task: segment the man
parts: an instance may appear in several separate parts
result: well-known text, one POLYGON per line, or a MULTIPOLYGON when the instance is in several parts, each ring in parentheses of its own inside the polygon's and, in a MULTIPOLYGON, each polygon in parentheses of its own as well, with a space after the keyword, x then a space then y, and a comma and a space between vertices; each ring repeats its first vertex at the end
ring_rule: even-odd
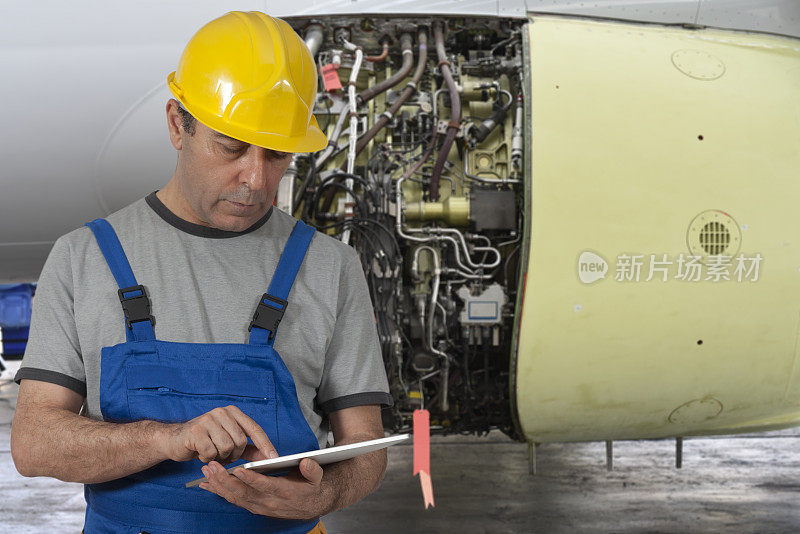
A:
POLYGON ((391 404, 366 284, 356 251, 270 206, 293 153, 320 150, 327 143, 311 112, 316 92, 315 61, 288 24, 260 13, 231 13, 207 24, 192 38, 168 84, 174 96, 165 106, 170 139, 178 154, 176 170, 165 188, 57 239, 40 276, 27 350, 16 380, 21 385, 12 430, 12 455, 18 471, 25 476, 45 476, 86 483, 87 512, 84 532, 325 532, 318 517, 358 501, 380 484, 386 465, 385 449, 323 468, 308 458, 286 476, 267 476, 241 469, 226 473, 224 463, 262 459, 326 446, 329 425, 336 445, 383 437, 379 406, 391 404), (183 487, 185 482, 206 475, 200 489, 183 487))

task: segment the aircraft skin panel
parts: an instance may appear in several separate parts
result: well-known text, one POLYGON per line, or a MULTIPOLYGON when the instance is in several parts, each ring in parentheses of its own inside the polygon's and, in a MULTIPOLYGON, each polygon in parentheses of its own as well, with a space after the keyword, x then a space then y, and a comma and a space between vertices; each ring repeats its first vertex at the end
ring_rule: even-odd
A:
POLYGON ((728 28, 738 28, 800 37, 800 2, 792 0, 703 0, 698 11, 696 24, 728 28))
POLYGON ((590 2, 575 0, 528 0, 527 4, 529 12, 599 17, 631 21, 642 21, 672 24, 691 24, 722 28, 764 32, 800 37, 800 3, 795 0, 658 0, 605 0, 590 2))
POLYGON ((276 16, 292 17, 297 16, 312 16, 324 14, 338 14, 342 15, 355 14, 423 14, 477 15, 525 18, 527 10, 525 0, 395 0, 314 0, 303 2, 288 0, 266 0, 267 12, 276 16))
POLYGON ((800 215, 797 209, 800 127, 800 41, 791 38, 721 30, 702 30, 535 15, 529 25, 531 48, 532 191, 530 252, 516 366, 517 410, 526 439, 537 442, 661 437, 733 432, 795 424, 800 418, 799 309, 796 296, 800 287, 800 243, 796 236, 800 215), (737 281, 732 265, 729 280, 714 281, 705 267, 699 281, 677 279, 679 254, 690 255, 690 222, 706 210, 719 210, 733 218, 728 239, 741 235, 734 255, 761 256, 758 279, 737 281), (585 284, 578 277, 578 258, 587 251, 600 255, 608 264, 606 278, 585 284), (615 280, 620 254, 643 255, 640 280, 615 280), (672 261, 665 282, 658 270, 648 282, 650 255, 672 261))
POLYGON ((166 75, 174 69, 187 40, 206 22, 231 9, 264 9, 264 2, 181 1, 166 4, 152 0, 123 5, 118 2, 97 3, 91 7, 48 0, 32 4, 16 3, 8 17, 0 17, 0 69, 6 82, 0 86, 0 98, 9 104, 4 111, 0 148, 2 192, 0 196, 0 283, 36 281, 55 239, 97 217, 102 217, 166 184, 174 170, 176 155, 168 139, 164 108, 169 95, 165 85, 166 75))
POLYGON ((694 23, 698 12, 699 0, 640 0, 636 1, 626 0, 606 0, 590 2, 575 0, 528 0, 527 4, 529 12, 545 14, 562 14, 665 23, 694 23))

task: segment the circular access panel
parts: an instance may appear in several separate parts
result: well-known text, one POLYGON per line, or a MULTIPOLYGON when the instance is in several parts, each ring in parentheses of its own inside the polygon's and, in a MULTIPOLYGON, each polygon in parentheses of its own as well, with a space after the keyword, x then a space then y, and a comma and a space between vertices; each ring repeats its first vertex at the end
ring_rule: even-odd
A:
POLYGON ((671 60, 673 64, 679 71, 688 76, 695 79, 708 81, 718 79, 724 74, 726 69, 722 60, 711 54, 701 50, 684 49, 675 51, 671 56, 671 60))

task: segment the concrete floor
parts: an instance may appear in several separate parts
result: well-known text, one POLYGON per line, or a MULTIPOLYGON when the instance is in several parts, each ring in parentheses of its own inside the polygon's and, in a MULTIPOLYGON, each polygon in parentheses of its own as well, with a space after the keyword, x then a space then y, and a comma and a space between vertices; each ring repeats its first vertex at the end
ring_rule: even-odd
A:
MULTIPOLYGON (((484 438, 454 436, 433 439, 431 461, 436 507, 424 511, 417 477, 411 477, 412 446, 402 444, 389 449, 389 466, 382 486, 360 503, 323 518, 330 533, 514 533, 681 532, 794 533, 800 531, 800 430, 723 438, 687 439, 684 444, 683 469, 674 469, 674 441, 615 442, 613 472, 605 470, 605 447, 604 443, 546 444, 538 449, 538 475, 528 476, 527 447, 495 432, 484 438)), ((81 485, 44 478, 25 479, 15 472, 9 450, 10 427, 18 386, 5 382, 0 389, 0 532, 29 533, 58 532, 80 532, 85 511, 81 485)))

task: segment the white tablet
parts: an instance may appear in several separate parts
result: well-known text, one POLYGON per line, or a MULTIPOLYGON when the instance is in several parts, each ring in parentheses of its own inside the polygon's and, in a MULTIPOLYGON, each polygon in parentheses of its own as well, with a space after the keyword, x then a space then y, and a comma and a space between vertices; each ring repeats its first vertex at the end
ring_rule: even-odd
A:
MULTIPOLYGON (((270 459, 261 460, 242 464, 226 469, 229 474, 238 468, 249 469, 262 473, 272 473, 288 469, 299 465, 300 461, 305 458, 311 458, 319 464, 324 465, 349 459, 359 455, 371 452, 406 441, 411 435, 408 434, 394 436, 316 450, 270 459)), ((206 476, 186 483, 186 487, 197 487, 201 482, 206 481, 206 476)))

